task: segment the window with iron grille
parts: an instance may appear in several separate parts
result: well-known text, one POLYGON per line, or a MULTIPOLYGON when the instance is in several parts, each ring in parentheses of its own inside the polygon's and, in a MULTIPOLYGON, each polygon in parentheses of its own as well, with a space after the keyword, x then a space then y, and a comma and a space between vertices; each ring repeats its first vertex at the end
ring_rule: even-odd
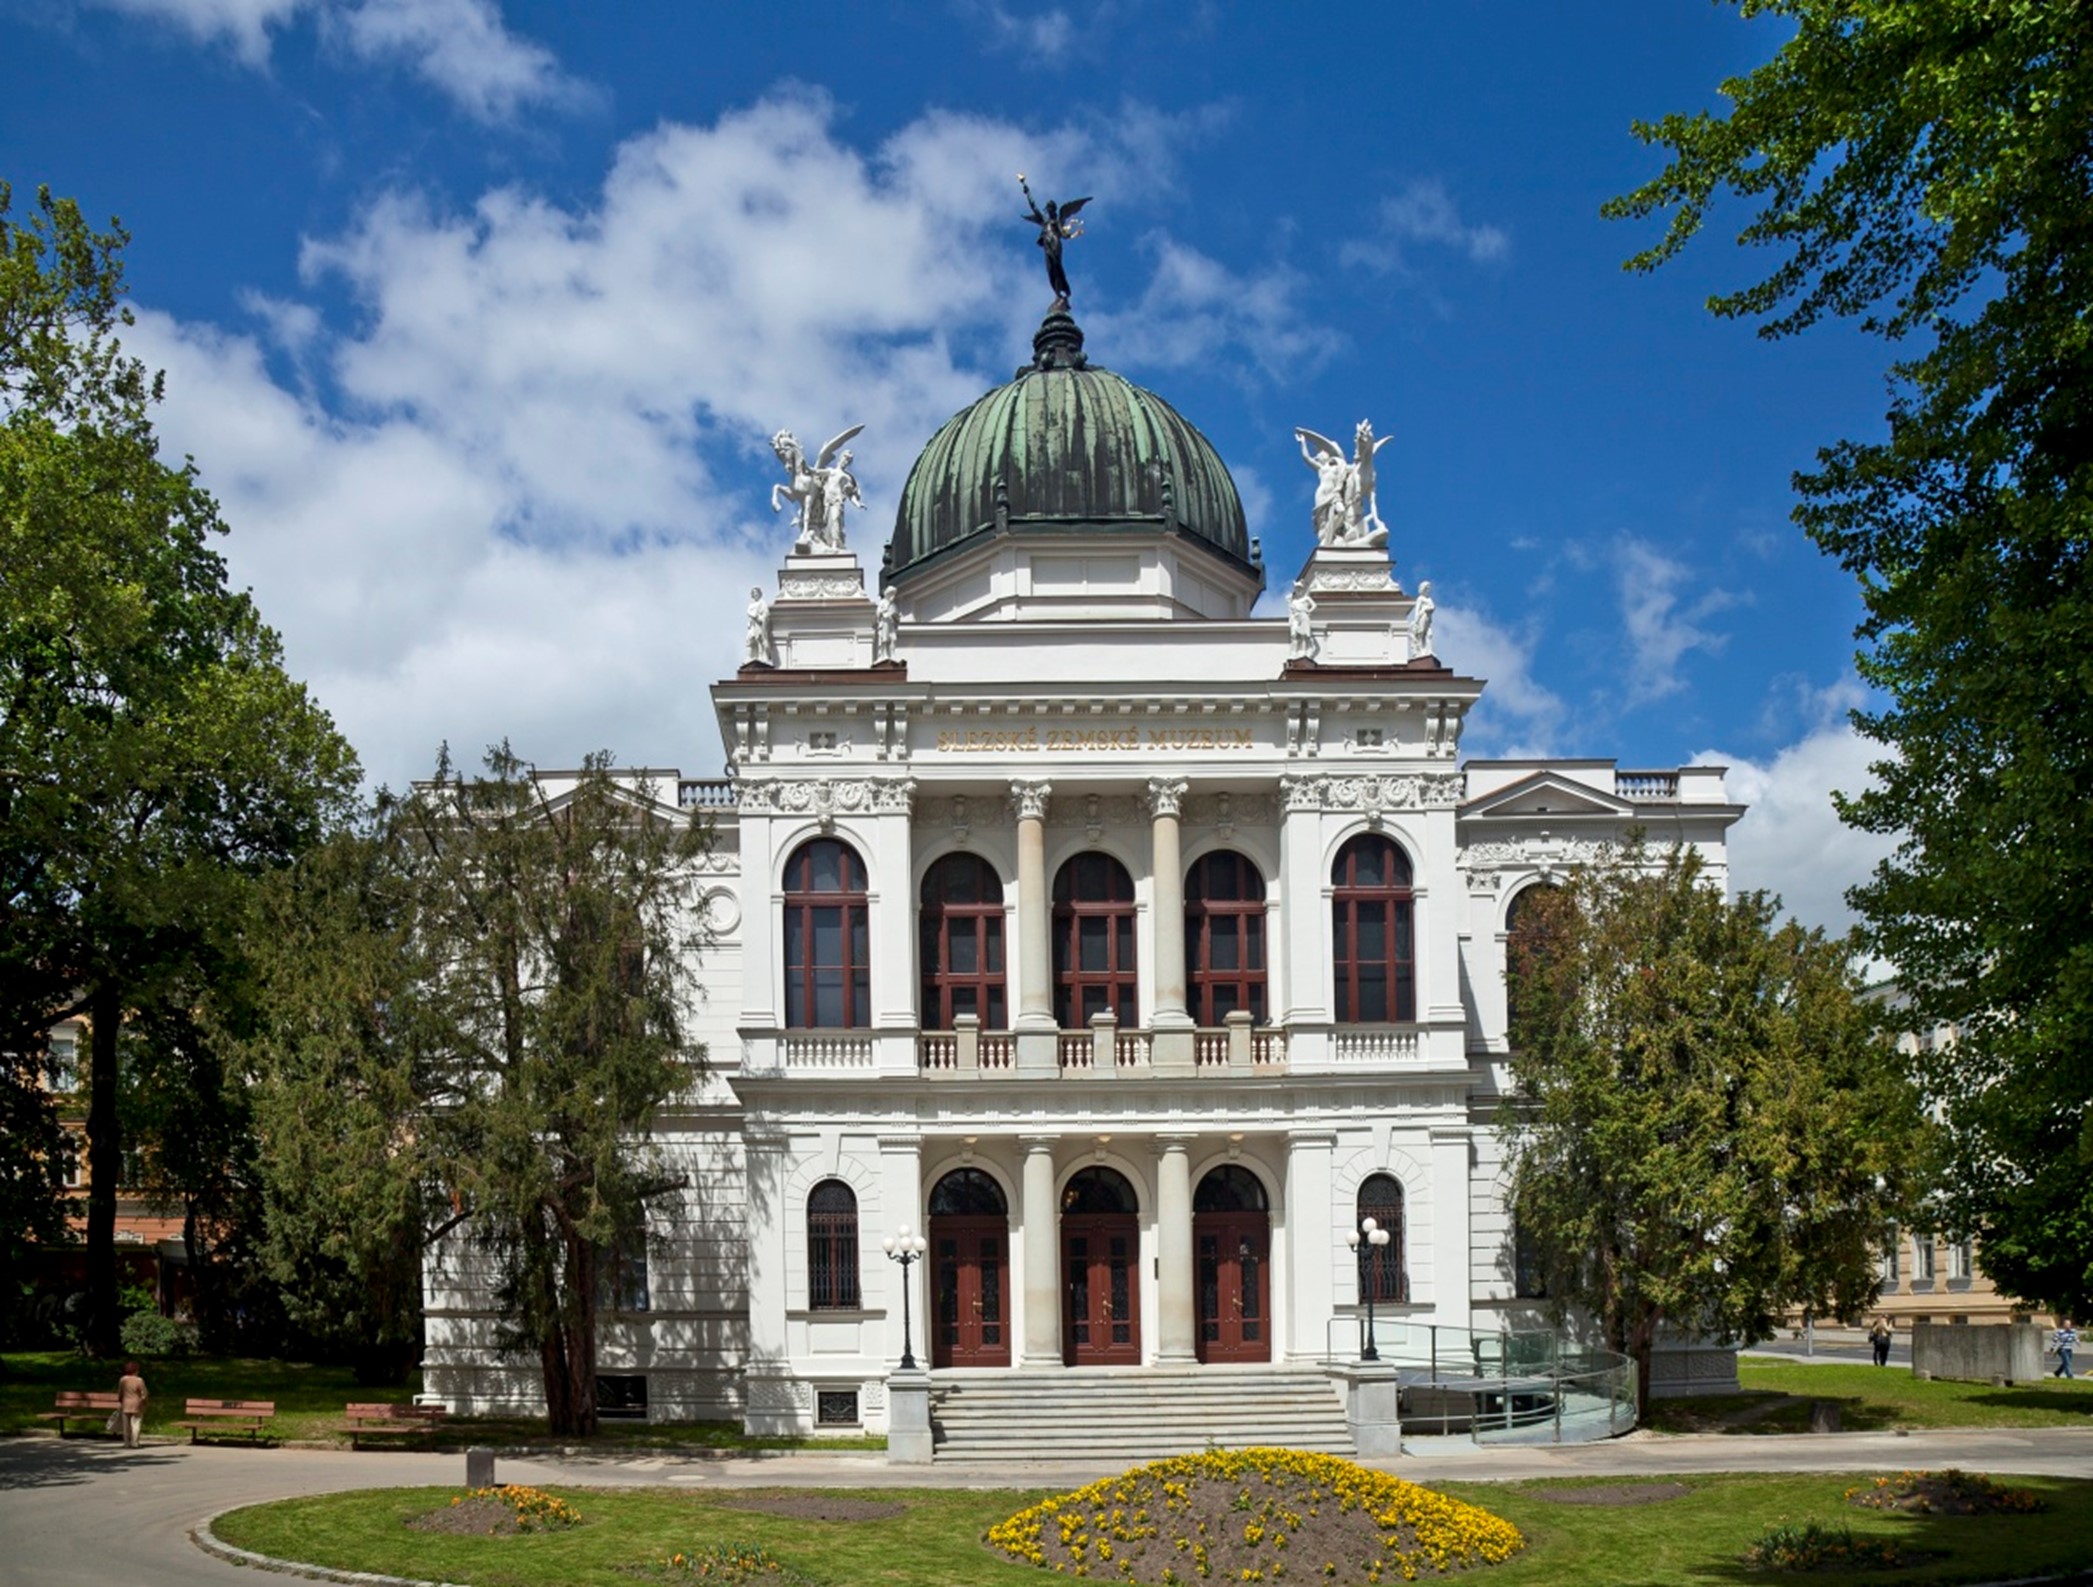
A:
POLYGON ((788 861, 785 874, 784 935, 786 1025, 790 1028, 842 1029, 867 1027, 870 1011, 867 877, 861 858, 846 843, 822 838, 799 847, 788 861))
POLYGON ((1004 946, 1004 908, 1002 880, 987 862, 974 854, 954 853, 937 860, 923 879, 919 916, 921 981, 920 1016, 926 1029, 951 1029, 958 1015, 974 1015, 984 1030, 1004 1030, 1008 1025, 1004 946))
POLYGON ((1341 1022, 1410 1022, 1416 1019, 1412 876, 1409 858, 1389 838, 1367 833, 1351 840, 1340 850, 1333 868, 1333 961, 1336 1018, 1341 1022))
POLYGON ((858 1215, 855 1195, 847 1184, 830 1178, 814 1186, 807 1200, 807 1241, 809 1276, 809 1306, 814 1309, 856 1309, 861 1305, 858 1254, 858 1215))
POLYGON ((1246 857, 1232 851, 1216 851, 1194 863, 1185 882, 1185 928, 1193 1016, 1199 1026, 1220 1026, 1231 1011, 1248 1011, 1258 1026, 1267 1023, 1267 979, 1265 945, 1266 887, 1261 873, 1246 857))
POLYGON ((1135 943, 1135 904, 1132 880, 1125 867, 1109 855, 1093 851, 1076 855, 1062 866, 1054 886, 1054 959, 1056 1019, 1061 1029, 1084 1029, 1095 1014, 1113 1013, 1122 1027, 1138 1025, 1135 943))
POLYGON ((1392 1175, 1378 1173, 1369 1176, 1361 1183, 1357 1197, 1355 1226, 1363 1228, 1365 1218, 1374 1218, 1377 1227, 1390 1233, 1388 1245, 1369 1251, 1369 1243, 1362 1239, 1359 1251, 1361 1262, 1360 1282, 1362 1302, 1370 1291, 1375 1303, 1407 1301, 1407 1286, 1403 1189, 1392 1175))
POLYGON ((819 1390, 817 1394, 817 1424, 825 1426, 854 1426, 860 1423, 857 1390, 819 1390))

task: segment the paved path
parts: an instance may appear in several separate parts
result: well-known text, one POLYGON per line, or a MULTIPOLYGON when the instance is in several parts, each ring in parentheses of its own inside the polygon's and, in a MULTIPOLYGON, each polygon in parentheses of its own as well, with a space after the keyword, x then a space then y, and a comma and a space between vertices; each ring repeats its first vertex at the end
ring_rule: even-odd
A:
MULTIPOLYGON (((351 1488, 461 1483, 463 1455, 150 1445, 133 1452, 94 1439, 0 1438, 0 1582, 9 1587, 102 1587, 111 1582, 157 1587, 258 1587, 255 1574, 208 1557, 189 1543, 187 1532, 204 1516, 248 1503, 351 1488)), ((1633 1436, 1602 1445, 1456 1451, 1375 1463, 1416 1480, 1516 1480, 1536 1477, 1654 1475, 1709 1471, 1857 1471, 1952 1465, 1993 1472, 2093 1478, 2093 1429, 1786 1436, 1633 1436)), ((593 1486, 1051 1487, 1072 1485, 1122 1469, 1120 1463, 1012 1463, 991 1467, 895 1469, 874 1454, 794 1455, 724 1460, 672 1456, 564 1459, 501 1459, 498 1474, 505 1481, 593 1486)))

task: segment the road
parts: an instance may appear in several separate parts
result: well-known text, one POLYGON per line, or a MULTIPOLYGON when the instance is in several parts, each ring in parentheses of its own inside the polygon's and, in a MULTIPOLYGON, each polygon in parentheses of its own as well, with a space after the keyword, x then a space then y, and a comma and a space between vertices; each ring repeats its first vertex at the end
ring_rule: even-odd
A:
MULTIPOLYGON (((95 1439, 32 1436, 0 1439, 0 1580, 7 1587, 103 1587, 112 1582, 158 1587, 255 1587, 252 1572, 205 1555, 188 1538, 200 1519, 227 1509, 283 1497, 365 1487, 458 1484, 464 1477, 463 1455, 150 1444, 135 1452, 95 1439)), ((1474 1448, 1374 1463, 1413 1480, 1502 1480, 1570 1476, 1651 1476, 1710 1471, 1853 1471, 1953 1465, 1996 1473, 2093 1477, 2093 1429, 1786 1436, 1658 1436, 1640 1433, 1605 1444, 1554 1448, 1474 1448)), ((1118 1463, 1028 1463, 960 1468, 891 1468, 877 1455, 843 1453, 724 1460, 671 1456, 600 1459, 501 1459, 501 1481, 580 1486, 643 1485, 705 1487, 1069 1487, 1119 1469, 1118 1463)))

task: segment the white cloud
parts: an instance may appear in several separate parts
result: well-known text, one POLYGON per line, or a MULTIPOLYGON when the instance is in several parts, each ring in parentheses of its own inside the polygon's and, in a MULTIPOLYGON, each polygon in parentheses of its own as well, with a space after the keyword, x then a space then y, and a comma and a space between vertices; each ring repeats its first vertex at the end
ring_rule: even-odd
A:
POLYGON ((1162 233, 1145 239, 1155 267, 1142 299, 1127 313, 1095 315, 1097 330, 1109 336, 1119 358, 1165 368, 1211 365, 1214 347, 1231 341, 1248 349, 1268 374, 1295 378, 1311 373, 1343 346, 1336 332, 1311 320, 1302 308, 1303 278, 1281 262, 1254 274, 1235 273, 1215 259, 1162 233))
POLYGON ((928 114, 869 152, 837 140, 825 98, 786 93, 704 126, 665 125, 622 145, 595 201, 568 209, 515 189, 493 190, 462 214, 408 192, 379 195, 343 234, 308 241, 303 261, 313 298, 346 288, 350 324, 326 323, 301 296, 248 299, 254 325, 232 330, 142 313, 131 349, 170 376, 160 427, 171 454, 194 453, 233 526, 227 557, 285 639, 289 664, 337 716, 375 779, 396 783, 425 772, 440 739, 467 755, 503 734, 543 764, 570 762, 591 748, 709 773, 719 756, 705 685, 737 667, 746 589, 769 581, 790 539, 766 501, 776 470, 766 439, 782 426, 813 442, 862 420, 856 463, 871 512, 851 525, 851 541, 875 575, 880 544, 908 467, 933 427, 1007 372, 1044 299, 1035 261, 1009 225, 1011 172, 1130 166, 1135 156, 1092 124, 1034 134, 986 118, 928 114))
POLYGON ((1624 703, 1629 707, 1645 705, 1679 692, 1686 686, 1678 668, 1689 651, 1719 652, 1727 637, 1702 626, 1702 619, 1737 603, 1735 595, 1713 587, 1681 603, 1694 578, 1690 568, 1637 537, 1624 535, 1611 550, 1623 631, 1633 656, 1624 703))
MULTIPOLYGON (((1480 607, 1438 598, 1433 647, 1442 661, 1459 673, 1485 680, 1489 686, 1464 731, 1462 747, 1465 754, 1501 758, 1552 754, 1567 711, 1561 698, 1537 680, 1532 669, 1537 636, 1505 627, 1480 607)), ((1435 584, 1434 597, 1442 597, 1444 590, 1435 584)))
POLYGON ((1466 223, 1442 182, 1432 178, 1411 181, 1402 191, 1382 198, 1377 206, 1373 228, 1369 236, 1346 243, 1339 252, 1340 262, 1384 272, 1405 268, 1411 248, 1421 244, 1450 250, 1478 264, 1497 260, 1509 252, 1510 236, 1498 226, 1466 223))
POLYGON ((977 19, 984 25, 990 46, 1020 53, 1046 64, 1057 65, 1064 61, 1079 40, 1077 24, 1066 9, 1055 5, 1042 11, 1028 12, 994 0, 967 0, 955 8, 962 15, 977 19))
POLYGON ((84 0, 92 4, 166 22, 204 44, 223 44, 246 66, 265 70, 272 52, 272 34, 303 12, 316 14, 326 35, 360 60, 404 65, 477 119, 503 122, 527 104, 553 104, 578 98, 583 89, 563 72, 551 50, 508 31, 496 0, 84 0))
MULTIPOLYGON (((1894 839, 1850 828, 1841 823, 1831 800, 1834 790, 1856 795, 1874 783, 1868 764, 1883 756, 1883 747, 1862 739, 1844 721, 1824 720, 1765 762, 1704 750, 1693 763, 1729 766, 1725 789, 1733 800, 1751 807, 1730 832, 1729 856, 1732 884, 1738 891, 1765 889, 1780 893, 1786 910, 1807 925, 1843 933, 1856 919, 1843 898, 1847 889, 1867 879, 1894 847, 1894 839)), ((1858 698, 1859 684, 1848 680, 1818 694, 1819 703, 1828 710, 1858 698)))

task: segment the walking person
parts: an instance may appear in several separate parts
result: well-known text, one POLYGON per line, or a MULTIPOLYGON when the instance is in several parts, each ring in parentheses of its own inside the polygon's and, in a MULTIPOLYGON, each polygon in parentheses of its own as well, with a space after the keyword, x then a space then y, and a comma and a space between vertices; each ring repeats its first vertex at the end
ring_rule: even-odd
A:
POLYGON ((1888 1364, 1892 1341, 1892 1331, 1885 1318, 1878 1316, 1869 1335, 1875 1366, 1882 1367, 1888 1364))
POLYGON ((2053 1375, 2068 1379, 2074 1378, 2073 1361, 2078 1336, 2069 1319, 2064 1319, 2053 1335, 2052 1346, 2059 1358, 2059 1366, 2053 1375))
POLYGON ((128 1360, 117 1385, 123 1442, 126 1447, 133 1448, 139 1447, 143 1411, 149 1396, 148 1388, 142 1377, 140 1364, 135 1360, 128 1360))

